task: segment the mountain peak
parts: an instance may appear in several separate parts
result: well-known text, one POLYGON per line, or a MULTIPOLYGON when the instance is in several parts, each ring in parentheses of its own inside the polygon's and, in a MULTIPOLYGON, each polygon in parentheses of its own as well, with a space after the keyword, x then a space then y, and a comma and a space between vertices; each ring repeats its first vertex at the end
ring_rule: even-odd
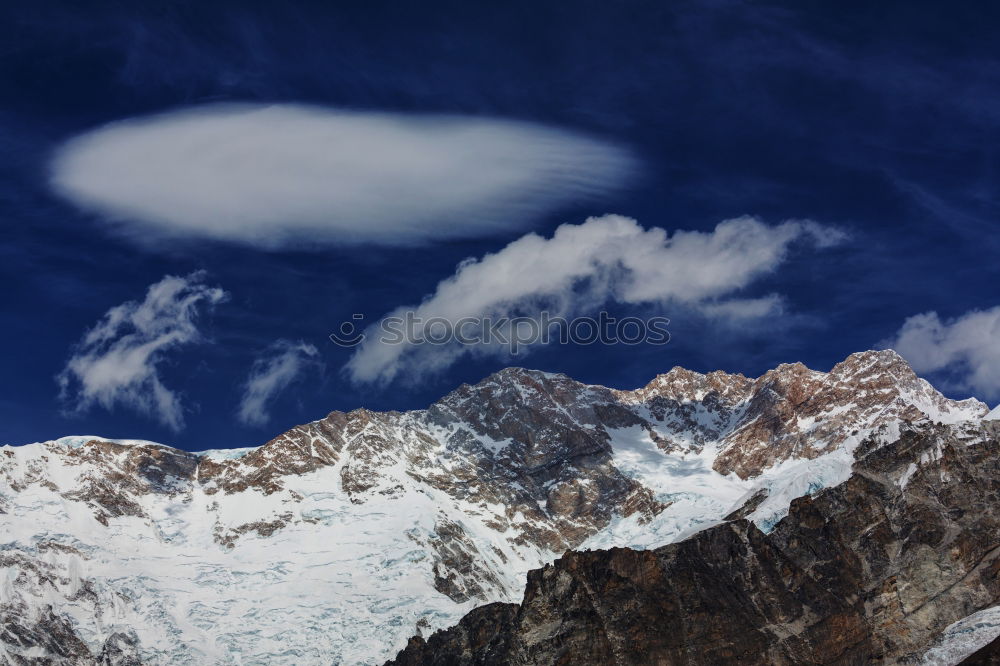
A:
POLYGON ((883 349, 879 350, 870 350, 852 353, 843 361, 839 363, 831 370, 831 374, 841 374, 849 372, 868 371, 876 372, 881 371, 897 371, 902 376, 917 376, 910 365, 902 356, 892 349, 883 349))

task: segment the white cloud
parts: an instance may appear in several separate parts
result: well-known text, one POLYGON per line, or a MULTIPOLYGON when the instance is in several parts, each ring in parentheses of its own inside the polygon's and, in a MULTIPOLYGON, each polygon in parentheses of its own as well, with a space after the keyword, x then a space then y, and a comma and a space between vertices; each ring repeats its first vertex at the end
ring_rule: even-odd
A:
POLYGON ((957 389, 972 391, 987 399, 1000 397, 1000 306, 985 310, 973 310, 953 319, 942 320, 935 311, 909 317, 893 339, 882 342, 883 346, 891 347, 904 357, 918 373, 944 372, 949 376, 951 384, 957 389))
POLYGON ((764 297, 749 299, 735 299, 717 302, 702 303, 698 306, 702 312, 708 316, 722 319, 739 320, 757 319, 772 316, 780 316, 784 314, 784 301, 779 294, 770 294, 764 297))
POLYGON ((256 359, 244 384, 244 393, 237 414, 238 419, 245 424, 258 426, 266 424, 270 418, 269 405, 274 398, 295 380, 311 365, 315 365, 318 352, 315 346, 299 341, 278 340, 263 357, 256 359))
POLYGON ((623 185, 636 165, 626 150, 599 140, 536 124, 483 118, 340 111, 299 105, 276 105, 217 105, 123 121, 84 134, 62 145, 53 162, 51 182, 56 191, 83 208, 102 214, 136 237, 156 235, 198 236, 274 247, 292 244, 369 242, 391 244, 407 244, 435 238, 472 237, 525 226, 532 218, 572 201, 599 196, 623 185))
POLYGON ((130 301, 111 308, 93 328, 86 332, 57 378, 63 398, 78 412, 87 411, 96 404, 110 410, 120 405, 151 415, 177 432, 184 426, 184 410, 178 395, 162 383, 159 367, 173 349, 203 341, 197 326, 199 310, 223 302, 227 295, 221 288, 203 285, 204 273, 198 272, 185 277, 167 276, 149 287, 143 301, 130 301))
MULTIPOLYGON (((498 317, 545 311, 565 317, 595 308, 609 301, 632 304, 672 302, 701 309, 706 315, 730 318, 765 316, 781 309, 779 296, 743 300, 732 295, 763 275, 777 269, 794 241, 805 240, 821 248, 843 241, 843 232, 808 221, 789 221, 772 227, 748 216, 722 222, 711 232, 677 231, 671 237, 663 228, 644 229, 634 220, 614 215, 588 219, 583 225, 561 225, 549 239, 531 232, 494 254, 463 262, 452 276, 439 283, 435 291, 418 306, 400 308, 386 316, 402 316, 407 310, 424 320, 439 316, 454 323, 464 317, 498 317)), ((421 331, 417 330, 418 344, 385 344, 377 326, 373 326, 345 367, 353 381, 385 383, 402 373, 417 375, 442 369, 466 354, 505 354, 504 345, 445 345, 419 344, 421 331)))

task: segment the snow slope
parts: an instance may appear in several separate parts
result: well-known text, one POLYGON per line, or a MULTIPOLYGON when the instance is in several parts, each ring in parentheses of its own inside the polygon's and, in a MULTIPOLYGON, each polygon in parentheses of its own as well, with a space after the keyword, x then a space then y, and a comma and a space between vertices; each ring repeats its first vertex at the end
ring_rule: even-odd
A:
POLYGON ((943 633, 937 644, 925 654, 921 663, 927 666, 954 666, 995 639, 1000 635, 1000 606, 995 606, 975 613, 949 626, 943 633))

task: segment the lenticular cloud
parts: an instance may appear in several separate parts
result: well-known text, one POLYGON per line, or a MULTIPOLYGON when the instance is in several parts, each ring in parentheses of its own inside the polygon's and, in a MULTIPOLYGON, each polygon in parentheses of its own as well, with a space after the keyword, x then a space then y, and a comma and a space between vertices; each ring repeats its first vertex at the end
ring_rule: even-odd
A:
POLYGON ((135 236, 196 236, 273 247, 318 243, 359 243, 406 244, 440 238, 481 236, 520 226, 568 202, 597 197, 623 185, 635 168, 634 160, 620 147, 584 136, 534 124, 478 118, 339 111, 298 105, 224 105, 210 106, 114 123, 74 138, 59 148, 52 164, 51 183, 55 190, 78 206, 116 222, 135 236))

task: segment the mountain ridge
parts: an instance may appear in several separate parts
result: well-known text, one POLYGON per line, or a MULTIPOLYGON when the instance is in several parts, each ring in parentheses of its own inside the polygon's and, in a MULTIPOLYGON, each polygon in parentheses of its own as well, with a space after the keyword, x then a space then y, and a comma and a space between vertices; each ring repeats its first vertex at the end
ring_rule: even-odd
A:
MULTIPOLYGON (((754 379, 719 372, 703 375, 675 369, 630 392, 584 384, 562 375, 511 367, 450 392, 426 409, 405 412, 339 411, 287 431, 256 448, 191 453, 139 440, 106 441, 69 438, 0 450, 0 516, 11 535, 0 551, 9 558, 12 583, 0 587, 0 617, 29 637, 56 623, 74 636, 77 663, 96 662, 108 642, 115 654, 134 636, 133 654, 155 662, 372 663, 390 657, 415 632, 447 627, 477 605, 520 598, 526 573, 575 548, 660 547, 739 513, 767 532, 784 516, 793 498, 845 480, 864 437, 893 442, 901 423, 930 420, 952 423, 985 417, 989 407, 975 400, 950 401, 916 376, 893 351, 855 353, 826 374, 788 363, 754 379)), ((0 637, 7 654, 24 655, 30 641, 0 637)))

